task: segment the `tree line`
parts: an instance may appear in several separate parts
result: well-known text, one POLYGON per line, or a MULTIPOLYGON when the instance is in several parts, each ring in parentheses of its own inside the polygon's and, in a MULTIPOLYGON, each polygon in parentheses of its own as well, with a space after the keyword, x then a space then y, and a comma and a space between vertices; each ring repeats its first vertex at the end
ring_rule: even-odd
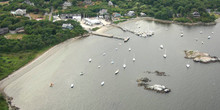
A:
MULTIPOLYGON (((0 36, 0 52, 8 52, 6 53, 15 52, 24 51, 28 50, 41 49, 45 47, 54 45, 64 41, 70 38, 72 38, 76 36, 82 35, 87 32, 82 28, 78 22, 70 20, 68 21, 63 21, 53 22, 55 23, 48 21, 41 21, 29 20, 24 17, 17 18, 13 17, 10 16, 12 15, 1 15, 0 18, 1 19, 0 21, 10 21, 11 20, 9 27, 14 29, 13 25, 14 26, 23 26, 25 31, 25 34, 22 39, 7 39, 3 36, 4 35, 0 36), (62 24, 65 23, 70 23, 73 25, 74 29, 70 30, 67 29, 65 30, 62 29, 62 24)), ((4 26, 4 22, 2 22, 0 26, 4 26)))

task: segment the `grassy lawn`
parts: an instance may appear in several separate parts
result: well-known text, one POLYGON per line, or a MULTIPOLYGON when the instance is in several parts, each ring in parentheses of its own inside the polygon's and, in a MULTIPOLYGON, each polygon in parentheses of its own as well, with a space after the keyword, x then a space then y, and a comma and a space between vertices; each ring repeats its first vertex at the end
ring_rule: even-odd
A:
POLYGON ((97 27, 94 27, 96 28, 92 28, 92 31, 95 31, 101 28, 97 27))
POLYGON ((8 105, 5 100, 3 96, 2 95, 1 93, 0 95, 0 110, 8 110, 8 105))
POLYGON ((44 15, 40 14, 29 13, 29 15, 30 15, 32 19, 43 18, 44 18, 44 15))
POLYGON ((39 56, 44 53, 44 52, 50 48, 51 47, 46 47, 48 48, 45 48, 39 51, 35 50, 34 51, 30 51, 14 53, 0 53, 0 80, 1 80, 6 77, 13 72, 17 70, 26 64, 31 61, 35 58, 39 56))
POLYGON ((0 5, 9 4, 9 1, 4 1, 6 2, 0 2, 0 5))
POLYGON ((25 34, 9 34, 5 35, 5 38, 8 39, 22 39, 24 35, 27 35, 25 34))

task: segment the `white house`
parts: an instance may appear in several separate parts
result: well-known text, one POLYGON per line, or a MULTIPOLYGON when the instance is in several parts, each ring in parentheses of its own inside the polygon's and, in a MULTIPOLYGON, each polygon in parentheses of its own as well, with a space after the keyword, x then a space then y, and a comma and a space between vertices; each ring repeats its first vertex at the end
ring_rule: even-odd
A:
POLYGON ((63 9, 68 9, 66 8, 72 6, 72 3, 70 2, 65 1, 63 4, 63 9))
POLYGON ((113 6, 114 5, 110 0, 108 3, 108 6, 113 6))
POLYGON ((71 29, 69 30, 73 29, 73 25, 71 24, 63 24, 62 27, 64 29, 71 29))
POLYGON ((26 9, 18 9, 15 11, 11 11, 11 14, 16 15, 26 15, 26 9))
POLYGON ((135 12, 134 11, 130 11, 125 15, 130 16, 135 16, 135 12))

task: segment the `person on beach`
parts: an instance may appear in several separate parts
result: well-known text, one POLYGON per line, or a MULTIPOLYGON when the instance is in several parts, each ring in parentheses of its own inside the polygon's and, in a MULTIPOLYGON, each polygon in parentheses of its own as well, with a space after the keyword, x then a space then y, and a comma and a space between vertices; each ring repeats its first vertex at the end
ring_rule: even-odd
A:
POLYGON ((52 84, 51 82, 50 87, 53 87, 53 83, 52 84))

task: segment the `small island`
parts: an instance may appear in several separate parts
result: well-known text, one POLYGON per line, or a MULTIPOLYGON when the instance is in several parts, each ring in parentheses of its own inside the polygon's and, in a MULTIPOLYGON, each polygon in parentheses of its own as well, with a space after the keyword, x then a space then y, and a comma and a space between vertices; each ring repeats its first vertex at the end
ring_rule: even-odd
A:
POLYGON ((138 86, 144 86, 145 91, 146 90, 150 90, 155 91, 158 93, 169 93, 171 90, 163 85, 156 84, 152 85, 150 85, 147 83, 152 81, 148 78, 146 77, 142 77, 144 78, 137 79, 138 86))
POLYGON ((207 53, 205 53, 197 51, 190 50, 186 50, 184 51, 186 56, 184 57, 188 59, 194 59, 192 60, 196 62, 207 63, 216 62, 220 62, 220 58, 219 58, 215 56, 211 56, 207 53))

